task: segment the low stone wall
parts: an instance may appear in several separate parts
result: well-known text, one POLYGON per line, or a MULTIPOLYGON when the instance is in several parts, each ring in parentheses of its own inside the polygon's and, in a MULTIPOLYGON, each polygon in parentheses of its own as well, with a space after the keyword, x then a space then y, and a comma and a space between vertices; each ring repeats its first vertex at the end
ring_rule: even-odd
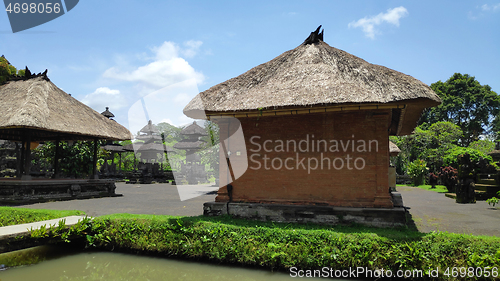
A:
POLYGON ((288 222, 330 224, 342 224, 357 223, 370 226, 381 227, 394 227, 406 225, 406 211, 404 207, 386 208, 360 208, 299 205, 266 204, 252 203, 236 203, 214 202, 208 202, 204 204, 204 215, 211 216, 215 216, 229 214, 234 217, 252 219, 263 221, 288 222))
POLYGON ((114 180, 99 179, 63 180, 27 180, 5 179, 0 181, 0 203, 9 204, 40 202, 52 200, 60 200, 81 199, 97 197, 103 197, 118 196, 115 192, 116 186, 114 180))

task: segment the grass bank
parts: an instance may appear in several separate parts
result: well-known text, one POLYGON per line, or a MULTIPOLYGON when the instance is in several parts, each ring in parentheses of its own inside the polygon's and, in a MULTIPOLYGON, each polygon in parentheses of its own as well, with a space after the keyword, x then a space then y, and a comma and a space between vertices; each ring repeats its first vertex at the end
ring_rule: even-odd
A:
POLYGON ((85 215, 85 213, 81 211, 73 210, 66 211, 58 210, 36 209, 23 208, 7 207, 0 207, 0 227, 2 226, 15 225, 53 219, 69 216, 78 215, 85 215))
POLYGON ((422 233, 405 228, 387 229, 353 226, 328 227, 328 226, 269 223, 228 218, 183 217, 118 214, 99 218, 93 221, 90 233, 86 238, 89 246, 98 247, 106 249, 213 261, 219 263, 232 263, 287 270, 293 267, 301 269, 320 269, 324 267, 343 269, 362 267, 373 270, 381 268, 395 273, 399 270, 422 270, 424 278, 429 268, 438 269, 440 280, 453 280, 452 276, 446 276, 446 268, 473 268, 500 267, 500 238, 446 233, 422 233))
POLYGON ((114 214, 97 218, 93 220, 85 219, 80 223, 69 228, 57 227, 33 231, 27 240, 77 244, 87 248, 164 256, 277 269, 288 271, 293 268, 305 270, 321 269, 327 267, 336 270, 362 267, 371 270, 379 269, 390 270, 395 274, 400 270, 422 271, 421 280, 466 280, 462 278, 453 278, 452 268, 458 269, 479 268, 492 274, 492 267, 500 268, 500 238, 447 233, 423 233, 407 228, 374 228, 362 226, 331 226, 291 224, 253 221, 236 219, 228 217, 180 217, 149 215, 114 214), (429 278, 428 269, 437 270, 438 278, 429 278))

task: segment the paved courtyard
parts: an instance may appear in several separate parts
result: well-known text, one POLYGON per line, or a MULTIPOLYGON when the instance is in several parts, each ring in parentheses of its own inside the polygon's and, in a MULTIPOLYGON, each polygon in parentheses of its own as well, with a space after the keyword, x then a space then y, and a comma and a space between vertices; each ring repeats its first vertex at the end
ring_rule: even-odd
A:
POLYGON ((500 236, 500 209, 495 209, 490 206, 484 201, 478 201, 474 204, 457 204, 454 199, 446 197, 445 194, 421 189, 414 187, 408 187, 397 187, 397 189, 402 195, 404 205, 411 208, 409 211, 419 231, 424 232, 437 231, 435 230, 467 234, 495 236, 500 236))
MULTIPOLYGON (((119 197, 50 202, 26 205, 20 207, 40 209, 81 210, 92 216, 98 216, 106 214, 119 213, 148 214, 160 214, 182 216, 195 216, 203 214, 203 202, 214 201, 216 187, 206 186, 181 186, 183 199, 190 197, 194 198, 181 201, 176 186, 166 184, 132 185, 118 182, 116 192, 124 195, 119 197)), ((413 187, 397 187, 402 196, 404 205, 411 208, 409 211, 418 229, 423 232, 430 232, 435 230, 478 235, 500 236, 500 210, 491 208, 485 201, 479 201, 475 204, 458 204, 452 199, 442 194, 413 187)))
POLYGON ((203 203, 215 200, 216 193, 206 194, 218 189, 217 187, 184 185, 179 187, 184 189, 182 193, 183 197, 199 196, 187 200, 181 201, 176 186, 168 184, 126 184, 118 181, 116 191, 117 194, 122 194, 124 196, 89 199, 61 201, 41 203, 19 206, 28 208, 41 209, 74 210, 79 210, 83 211, 90 216, 99 216, 107 214, 120 213, 169 215, 180 216, 195 216, 203 214, 203 203))

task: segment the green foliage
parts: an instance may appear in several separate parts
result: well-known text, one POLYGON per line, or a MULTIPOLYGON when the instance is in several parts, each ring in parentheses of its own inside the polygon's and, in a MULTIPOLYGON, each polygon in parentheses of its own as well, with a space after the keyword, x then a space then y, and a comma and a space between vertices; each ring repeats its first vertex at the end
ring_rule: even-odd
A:
POLYGON ((395 137, 389 138, 401 149, 401 153, 396 157, 396 167, 398 174, 403 174, 408 168, 409 163, 418 159, 426 161, 432 173, 437 171, 443 164, 442 160, 448 150, 457 146, 459 140, 463 134, 459 126, 449 122, 438 122, 430 125, 426 123, 421 125, 416 128, 414 134, 409 136, 395 137))
POLYGON ((36 229, 31 228, 29 237, 33 239, 56 238, 68 243, 71 242, 71 239, 77 239, 84 236, 87 237, 93 227, 91 223, 92 219, 87 217, 81 219, 75 224, 68 228, 65 223, 65 220, 60 220, 57 226, 53 225, 48 226, 44 225, 36 229))
MULTIPOLYGON (((488 204, 493 206, 493 207, 500 202, 500 199, 496 197, 493 197, 486 200, 486 201, 488 204)), ((500 197, 500 191, 498 191, 497 194, 498 197, 500 197)))
MULTIPOLYGON (((59 149, 60 152, 59 157, 59 170, 65 177, 84 178, 92 174, 93 166, 93 153, 94 145, 92 141, 76 141, 72 143, 61 141, 59 149)), ((46 142, 44 145, 38 148, 33 151, 33 157, 35 157, 36 161, 41 161, 42 167, 47 167, 54 164, 56 143, 52 142, 46 142)), ((109 153, 98 148, 98 164, 103 162, 107 157, 109 153)), ((99 141, 98 146, 104 143, 104 141, 99 141)), ((97 168, 99 169, 99 164, 97 168)))
POLYGON ((406 228, 373 228, 356 225, 348 226, 328 226, 324 225, 279 223, 234 219, 227 216, 217 217, 181 217, 146 215, 116 214, 93 219, 86 218, 70 228, 63 227, 64 225, 45 227, 32 233, 31 239, 54 239, 64 241, 84 241, 87 247, 130 252, 197 259, 205 259, 220 263, 260 266, 285 270, 294 267, 305 269, 316 269, 326 266, 341 270, 359 266, 374 270, 380 267, 395 272, 399 269, 416 269, 425 271, 440 267, 439 280, 451 280, 443 274, 446 268, 459 267, 491 267, 500 265, 500 237, 479 237, 468 235, 436 232, 425 234, 406 228))
POLYGON ((472 163, 477 163, 481 157, 487 160, 491 164, 495 166, 496 166, 496 163, 495 165, 491 156, 487 155, 480 151, 472 148, 456 147, 447 151, 446 155, 443 159, 443 161, 446 166, 450 166, 457 169, 459 168, 459 156, 467 153, 471 156, 470 157, 472 163))
POLYGON ((0 56, 0 85, 4 84, 9 78, 9 76, 18 74, 17 73, 17 69, 14 66, 10 65, 8 61, 2 56, 1 58, 0 56))
POLYGON ((163 139, 166 143, 177 142, 183 139, 179 132, 181 132, 183 128, 181 127, 179 128, 165 122, 163 122, 156 125, 163 139))
POLYGON ((215 123, 211 121, 205 121, 205 128, 208 135, 205 137, 206 145, 202 151, 200 152, 203 164, 208 164, 209 168, 213 171, 216 177, 218 177, 219 169, 219 126, 215 123))
POLYGON ((98 218, 92 222, 91 231, 85 235, 88 244, 100 248, 138 252, 199 259, 207 259, 220 263, 232 263, 281 269, 293 267, 304 269, 316 269, 326 266, 338 269, 361 266, 373 270, 380 267, 395 272, 399 269, 415 269, 426 270, 439 267, 441 280, 450 280, 442 274, 447 267, 490 266, 498 266, 500 259, 498 252, 500 245, 500 239, 496 237, 477 237, 466 235, 443 233, 435 233, 425 234, 406 229, 383 229, 355 226, 327 226, 274 223, 232 219, 228 217, 211 218, 203 217, 178 217, 124 214, 98 218))
POLYGON ((458 125, 464 133, 461 142, 462 146, 467 146, 472 142, 478 140, 480 134, 488 133, 491 130, 498 130, 495 126, 494 118, 497 117, 500 111, 500 97, 487 85, 481 85, 472 75, 456 73, 445 82, 438 81, 438 82, 431 84, 431 88, 440 96, 443 101, 441 105, 426 110, 420 119, 419 124, 427 123, 431 124, 440 121, 449 121, 458 125))
POLYGON ((498 205, 499 199, 495 197, 493 197, 486 200, 486 201, 488 204, 493 206, 494 208, 497 203, 498 205))
POLYGON ((423 160, 419 159, 412 162, 408 165, 408 175, 412 176, 413 184, 417 186, 425 183, 425 176, 428 172, 427 163, 423 160))
POLYGON ((72 210, 68 211, 56 210, 34 209, 21 208, 7 207, 0 207, 0 226, 4 226, 20 224, 28 223, 59 218, 62 217, 76 215, 84 215, 83 211, 72 210))
POLYGON ((488 140, 478 140, 471 143, 470 143, 468 147, 479 151, 486 155, 491 152, 495 149, 495 142, 488 140))

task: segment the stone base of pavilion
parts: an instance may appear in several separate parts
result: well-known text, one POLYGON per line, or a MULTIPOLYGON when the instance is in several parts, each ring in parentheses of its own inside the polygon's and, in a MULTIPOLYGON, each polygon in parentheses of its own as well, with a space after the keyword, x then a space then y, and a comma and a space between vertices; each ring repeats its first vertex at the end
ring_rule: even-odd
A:
POLYGON ((115 193, 116 186, 114 180, 106 179, 40 179, 24 180, 12 178, 13 179, 0 179, 0 204, 17 204, 32 203, 59 200, 84 199, 93 198, 123 196, 115 193))
MULTIPOLYGON (((234 217, 265 221, 328 224, 330 225, 355 223, 369 226, 380 227, 395 227, 407 225, 407 211, 403 206, 395 203, 396 207, 392 208, 365 208, 304 205, 269 204, 255 203, 239 203, 217 202, 206 202, 204 205, 204 215, 211 216, 227 215, 228 214, 234 217)), ((402 199, 399 197, 395 200, 399 202, 402 199)))

